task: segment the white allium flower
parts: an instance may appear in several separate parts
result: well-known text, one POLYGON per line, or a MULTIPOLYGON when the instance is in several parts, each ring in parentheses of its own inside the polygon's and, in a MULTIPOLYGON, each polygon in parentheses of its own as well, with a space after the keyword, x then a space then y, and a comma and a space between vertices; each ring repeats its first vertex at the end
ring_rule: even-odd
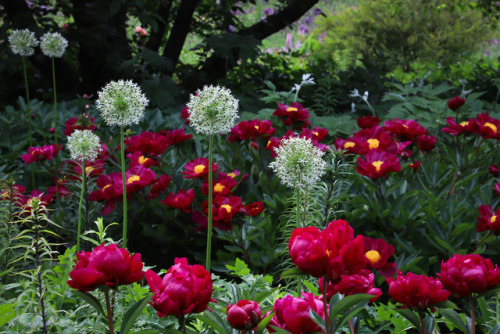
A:
POLYGON ((22 56, 30 56, 34 54, 34 48, 39 44, 35 36, 34 32, 29 31, 27 28, 23 30, 15 30, 8 36, 10 46, 14 54, 18 54, 22 56))
POLYGON ((322 158, 324 153, 311 143, 311 139, 299 138, 282 139, 280 146, 274 150, 278 154, 274 161, 270 163, 269 167, 272 168, 279 178, 281 183, 293 188, 303 188, 307 186, 311 186, 318 182, 321 177, 325 172, 326 163, 322 158))
POLYGON ((62 57, 68 44, 67 40, 58 32, 54 33, 47 32, 41 37, 40 44, 41 49, 44 55, 51 57, 62 57))
POLYGON ((97 157, 101 150, 100 138, 90 130, 75 130, 68 138, 68 148, 70 152, 71 159, 75 160, 79 160, 94 161, 97 157))
POLYGON ((98 94, 97 107, 101 112, 101 115, 107 125, 127 126, 134 123, 138 124, 140 120, 144 115, 144 111, 149 102, 149 101, 143 93, 138 85, 129 80, 110 81, 98 94))
POLYGON ((190 100, 187 104, 190 114, 188 119, 196 132, 204 134, 221 134, 229 132, 234 126, 238 117, 238 100, 232 96, 231 91, 223 87, 210 85, 205 87, 195 95, 190 95, 190 100))

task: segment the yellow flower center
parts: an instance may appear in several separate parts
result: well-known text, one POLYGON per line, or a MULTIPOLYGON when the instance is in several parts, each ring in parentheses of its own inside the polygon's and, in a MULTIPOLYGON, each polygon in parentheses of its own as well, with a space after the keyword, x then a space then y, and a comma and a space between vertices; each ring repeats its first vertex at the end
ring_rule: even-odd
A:
POLYGON ((234 179, 236 176, 236 174, 232 172, 230 173, 229 173, 226 175, 234 179))
POLYGON ((317 132, 313 132, 313 135, 318 136, 320 134, 317 132))
POLYGON ((401 125, 405 128, 408 129, 408 126, 406 125, 401 125))
POLYGON ((355 143, 353 142, 346 142, 344 145, 344 149, 346 149, 351 148, 355 146, 355 143))
POLYGON ((8 191, 4 191, 1 196, 3 197, 1 198, 7 198, 9 194, 9 192, 8 191))
POLYGON ((142 155, 141 155, 138 160, 138 162, 142 165, 146 163, 149 159, 150 158, 145 157, 142 155))
POLYGON ((230 205, 226 204, 222 205, 221 204, 221 208, 222 208, 226 209, 227 213, 230 213, 232 208, 230 205))
POLYGON ((488 127, 494 131, 495 133, 497 132, 497 128, 494 124, 487 122, 483 125, 487 127, 488 127))
POLYGON ((31 153, 31 155, 35 155, 36 153, 36 151, 34 149, 31 153))
POLYGON ((103 191, 112 185, 109 184, 107 185, 106 185, 102 188, 102 192, 103 191))
POLYGON ((94 170, 94 167, 90 166, 88 166, 85 168, 86 174, 88 174, 94 170))
POLYGON ((254 128, 257 130, 259 130, 259 126, 255 125, 254 128))
POLYGON ((374 138, 371 138, 367 140, 367 141, 369 145, 369 149, 375 149, 379 147, 379 140, 374 138))
POLYGON ((194 168, 194 170, 196 174, 200 174, 204 172, 205 168, 205 165, 196 165, 194 168))
POLYGON ((460 126, 464 127, 469 125, 469 121, 464 121, 460 123, 460 126))
POLYGON ((384 162, 382 161, 374 161, 376 162, 372 162, 372 164, 376 169, 377 172, 380 172, 381 166, 384 162))
POLYGON ((490 218, 490 222, 493 223, 496 221, 497 216, 495 215, 494 215, 490 218))
POLYGON ((223 184, 219 183, 217 183, 214 187, 214 192, 222 192, 224 190, 225 186, 223 184))
POLYGON ((298 111, 298 109, 294 107, 290 107, 285 111, 289 112, 293 112, 298 111))
POLYGON ((370 261, 373 264, 377 263, 379 261, 381 257, 379 252, 375 250, 371 250, 367 252, 366 251, 365 255, 370 261))
POLYGON ((140 176, 138 175, 134 175, 130 176, 127 180, 127 183, 131 183, 135 181, 139 181, 140 180, 140 176))

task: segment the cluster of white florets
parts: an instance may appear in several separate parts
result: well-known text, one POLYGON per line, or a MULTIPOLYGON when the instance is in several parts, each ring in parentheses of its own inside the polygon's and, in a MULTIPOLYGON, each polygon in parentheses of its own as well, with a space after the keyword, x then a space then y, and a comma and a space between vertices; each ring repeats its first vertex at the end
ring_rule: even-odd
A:
POLYGON ((51 57, 62 57, 68 45, 67 41, 61 34, 56 32, 57 33, 47 33, 42 36, 40 42, 40 46, 42 51, 44 55, 51 57))
POLYGON ((15 30, 8 36, 10 46, 13 53, 23 56, 30 56, 34 54, 34 48, 38 45, 38 41, 35 36, 35 34, 27 29, 21 30, 15 30))
POLYGON ((75 130, 68 138, 68 148, 70 152, 71 159, 76 160, 94 161, 97 157, 101 150, 100 138, 90 130, 75 130))

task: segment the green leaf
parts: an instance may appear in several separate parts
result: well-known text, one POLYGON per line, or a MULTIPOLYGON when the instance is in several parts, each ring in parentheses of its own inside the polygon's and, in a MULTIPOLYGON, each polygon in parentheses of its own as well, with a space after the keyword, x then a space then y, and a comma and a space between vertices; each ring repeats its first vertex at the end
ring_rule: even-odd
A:
POLYGON ((418 332, 421 332, 421 326, 419 317, 412 311, 408 309, 403 309, 398 308, 398 309, 394 310, 400 314, 414 325, 418 332))
POLYGON ((325 324, 325 320, 317 313, 314 310, 310 309, 309 310, 309 316, 314 322, 320 326, 324 333, 325 331, 326 333, 325 324))
POLYGON ((280 279, 294 278, 299 277, 307 276, 307 274, 300 270, 300 269, 296 267, 287 270, 282 273, 280 279))
MULTIPOLYGON (((349 312, 342 316, 338 325, 337 328, 341 328, 345 323, 351 319, 358 313, 363 310, 366 305, 368 304, 368 300, 361 302, 355 306, 349 309, 349 312)), ((334 322, 333 319, 332 322, 334 322)))
POLYGON ((336 316, 345 311, 346 311, 351 308, 356 307, 360 304, 361 304, 368 301, 369 299, 373 298, 373 295, 367 294, 355 294, 353 295, 347 296, 343 298, 334 306, 333 311, 331 308, 330 311, 330 318, 333 320, 336 316))
POLYGON ((272 318, 274 316, 275 312, 273 312, 261 320, 255 330, 255 334, 262 334, 262 333, 272 318))
POLYGON ((120 329, 120 334, 127 334, 130 330, 132 326, 137 318, 142 312, 144 308, 152 297, 152 295, 149 295, 145 297, 138 301, 128 309, 123 318, 123 320, 120 329))
POLYGON ((240 277, 250 274, 250 270, 247 265, 244 261, 238 258, 236 258, 235 264, 236 265, 232 266, 228 264, 227 266, 226 264, 226 268, 232 271, 232 274, 234 274, 240 277))
POLYGON ((448 309, 438 309, 438 312, 447 319, 452 322, 453 325, 457 328, 464 333, 468 333, 466 325, 463 321, 460 316, 456 311, 448 309))
POLYGON ((436 322, 433 316, 428 314, 424 320, 425 332, 427 334, 432 334, 434 329, 435 329, 436 323, 436 322))
POLYGON ((277 327, 275 326, 271 326, 271 327, 274 331, 274 333, 281 334, 290 334, 292 333, 288 331, 277 327))
POLYGON ((101 315, 105 316, 105 313, 98 299, 92 295, 88 293, 85 293, 74 289, 73 294, 80 298, 84 300, 97 310, 101 315))
POLYGON ((213 319, 212 319, 207 316, 202 315, 198 315, 194 317, 197 319, 198 319, 207 325, 218 333, 226 333, 226 330, 219 324, 213 319))
POLYGON ((498 325, 493 328, 492 329, 489 334, 496 334, 500 333, 500 325, 498 325))
MULTIPOLYGON (((132 333, 134 334, 156 334, 161 333, 161 331, 153 329, 148 329, 146 330, 142 330, 135 332, 132 333)), ((180 333, 182 332, 178 331, 176 332, 180 333)))
POLYGON ((0 305, 0 328, 14 317, 16 316, 16 313, 12 311, 14 311, 14 304, 2 304, 4 305, 0 305))

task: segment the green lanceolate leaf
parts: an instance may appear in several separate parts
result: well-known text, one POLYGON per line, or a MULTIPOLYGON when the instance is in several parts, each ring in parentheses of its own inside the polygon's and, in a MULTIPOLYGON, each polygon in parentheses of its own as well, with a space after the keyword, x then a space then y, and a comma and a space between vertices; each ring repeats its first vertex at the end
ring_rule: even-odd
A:
POLYGON ((438 309, 438 312, 446 318, 453 323, 454 326, 462 332, 464 333, 468 333, 467 326, 464 322, 460 316, 456 311, 449 309, 438 309))
POLYGON ((421 332, 421 326, 419 317, 412 311, 408 309, 399 309, 399 308, 395 310, 395 311, 402 315, 405 318, 412 323, 419 332, 421 332))
POLYGON ((98 299, 92 295, 88 293, 85 293, 74 289, 73 294, 76 296, 84 300, 97 310, 99 314, 105 316, 105 313, 98 299))
POLYGON ((287 270, 283 272, 280 278, 281 279, 285 279, 299 277, 300 277, 308 275, 306 274, 298 268, 296 267, 287 270))
POLYGON ((142 312, 144 308, 147 304, 150 299, 151 299, 152 295, 149 295, 136 302, 136 303, 129 308, 125 314, 121 325, 120 334, 127 334, 130 330, 132 326, 137 318, 142 312))
POLYGON ((275 312, 273 312, 266 317, 262 319, 258 325, 255 330, 255 334, 262 334, 264 330, 265 329, 272 318, 274 316, 275 312))
POLYGON ((347 296, 343 298, 335 305, 334 305, 333 309, 330 309, 330 317, 333 321, 334 318, 341 313, 361 304, 368 301, 369 299, 373 298, 373 295, 365 294, 354 294, 356 295, 347 296))

